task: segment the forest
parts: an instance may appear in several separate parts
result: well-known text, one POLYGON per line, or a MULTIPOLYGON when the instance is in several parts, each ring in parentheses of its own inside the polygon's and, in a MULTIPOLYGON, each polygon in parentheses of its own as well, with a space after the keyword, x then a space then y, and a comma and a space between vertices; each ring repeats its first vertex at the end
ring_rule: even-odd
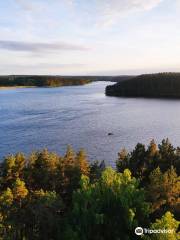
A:
POLYGON ((35 75, 7 75, 5 76, 0 76, 0 87, 15 87, 19 86, 38 87, 56 87, 65 86, 82 85, 95 81, 105 81, 118 82, 130 79, 133 77, 131 76, 126 75, 114 76, 55 76, 35 75))
POLYGON ((58 87, 62 86, 81 85, 86 84, 91 82, 92 81, 90 78, 86 77, 65 77, 53 76, 49 76, 27 75, 25 76, 21 75, 19 76, 14 75, 10 76, 0 76, 0 87, 27 86, 32 87, 30 86, 41 87, 58 87))
POLYGON ((104 162, 95 161, 90 163, 86 153, 82 148, 78 153, 74 151, 71 146, 68 146, 65 154, 61 156, 46 149, 34 152, 28 155, 21 153, 6 156, 1 162, 0 167, 0 240, 7 240, 109 240, 133 240, 141 238, 135 235, 134 230, 137 226, 153 229, 174 229, 171 233, 150 234, 142 235, 141 239, 150 240, 178 240, 180 236, 178 232, 180 211, 180 200, 179 196, 180 190, 180 148, 172 145, 167 138, 157 145, 153 139, 146 148, 145 144, 138 143, 130 153, 125 149, 121 149, 117 155, 116 164, 116 168, 107 167, 104 162))
POLYGON ((113 85, 110 85, 106 87, 106 95, 110 96, 135 97, 164 98, 180 98, 180 73, 159 73, 155 74, 146 74, 133 77, 124 81, 122 81, 113 85))

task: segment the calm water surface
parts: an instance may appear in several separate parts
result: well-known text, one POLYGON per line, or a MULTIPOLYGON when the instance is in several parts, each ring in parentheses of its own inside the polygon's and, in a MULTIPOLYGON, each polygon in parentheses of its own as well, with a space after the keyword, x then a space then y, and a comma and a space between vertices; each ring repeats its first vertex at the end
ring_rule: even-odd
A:
POLYGON ((104 82, 97 82, 82 86, 76 86, 56 88, 32 88, 4 90, 0 90, 0 158, 8 154, 23 151, 28 153, 32 150, 40 149, 46 147, 50 150, 56 151, 63 154, 66 148, 67 144, 70 144, 77 150, 84 147, 87 151, 90 159, 105 160, 107 164, 113 164, 117 157, 117 153, 121 147, 125 147, 129 149, 133 148, 137 142, 147 143, 153 138, 158 141, 164 138, 169 137, 173 144, 180 145, 180 100, 170 100, 125 98, 107 97, 104 95, 105 86, 110 83, 104 82), (113 136, 108 136, 109 131, 113 133, 113 136))

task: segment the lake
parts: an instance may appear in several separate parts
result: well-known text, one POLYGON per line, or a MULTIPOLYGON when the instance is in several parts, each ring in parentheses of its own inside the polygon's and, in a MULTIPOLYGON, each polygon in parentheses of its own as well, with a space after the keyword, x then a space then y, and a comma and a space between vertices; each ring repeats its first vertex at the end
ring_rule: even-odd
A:
POLYGON ((113 84, 105 82, 95 82, 87 85, 53 88, 21 88, 4 90, 0 90, 0 158, 8 154, 20 151, 27 153, 33 150, 41 149, 46 147, 63 155, 68 144, 72 145, 75 150, 82 148, 86 149, 90 160, 105 160, 107 164, 114 165, 119 150, 124 147, 130 150, 134 147, 137 142, 142 142, 146 144, 153 138, 158 142, 164 138, 168 137, 174 145, 180 145, 180 100, 145 99, 143 98, 124 98, 108 97, 104 94, 106 85, 113 84), (113 135, 108 135, 108 133, 113 133, 113 135))

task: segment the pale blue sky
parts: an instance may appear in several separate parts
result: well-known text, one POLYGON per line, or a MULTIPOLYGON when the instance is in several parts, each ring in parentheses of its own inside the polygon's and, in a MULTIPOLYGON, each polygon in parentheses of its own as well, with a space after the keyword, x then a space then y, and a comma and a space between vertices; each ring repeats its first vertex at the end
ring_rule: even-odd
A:
POLYGON ((91 75, 95 74, 102 75, 134 74, 164 71, 180 71, 180 0, 2 0, 0 3, 0 74, 50 74, 71 75, 86 74, 91 75))

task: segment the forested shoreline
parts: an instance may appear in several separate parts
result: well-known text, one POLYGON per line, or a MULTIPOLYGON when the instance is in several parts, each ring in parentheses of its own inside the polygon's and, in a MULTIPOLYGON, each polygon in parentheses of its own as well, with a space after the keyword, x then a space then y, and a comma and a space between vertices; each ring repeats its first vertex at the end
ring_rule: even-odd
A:
POLYGON ((140 238, 134 234, 134 229, 138 226, 154 229, 173 229, 173 233, 144 235, 141 239, 164 240, 179 240, 178 230, 180 211, 180 200, 179 196, 180 188, 180 147, 174 148, 167 138, 157 145, 153 139, 146 148, 145 144, 138 143, 135 147, 133 151, 129 152, 125 149, 121 149, 117 156, 116 165, 116 169, 105 166, 104 162, 89 162, 85 151, 81 150, 77 153, 68 145, 65 155, 61 156, 46 149, 34 152, 27 156, 22 153, 6 156, 0 164, 0 239, 3 240, 52 240, 113 240, 122 239, 133 240, 140 238))
POLYGON ((49 76, 44 76, 30 75, 20 76, 12 75, 10 76, 0 76, 0 87, 14 87, 18 86, 39 87, 55 87, 66 86, 79 85, 83 85, 92 82, 92 79, 91 79, 87 77, 69 77, 49 76))
POLYGON ((122 81, 113 85, 110 85, 106 87, 106 95, 110 96, 129 97, 139 97, 160 98, 180 98, 180 73, 159 73, 155 74, 146 74, 137 76, 132 78, 125 81, 122 81))
POLYGON ((130 79, 132 76, 125 75, 117 76, 59 76, 33 75, 7 75, 3 76, 0 76, 0 87, 28 87, 56 87, 65 86, 82 85, 96 81, 105 81, 118 82, 130 79))

